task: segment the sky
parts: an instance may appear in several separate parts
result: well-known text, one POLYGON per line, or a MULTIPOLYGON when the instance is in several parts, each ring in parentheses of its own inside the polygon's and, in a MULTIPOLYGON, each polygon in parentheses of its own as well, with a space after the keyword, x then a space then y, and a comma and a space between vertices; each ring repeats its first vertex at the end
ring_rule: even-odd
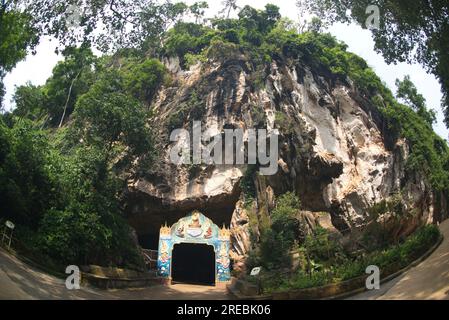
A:
MULTIPOLYGON (((438 81, 433 75, 429 74, 418 64, 411 64, 402 63, 395 65, 387 65, 382 56, 374 51, 374 44, 369 30, 363 30, 360 26, 354 25, 336 24, 327 30, 338 39, 346 43, 349 51, 353 52, 364 58, 391 90, 395 92, 395 81, 398 77, 401 81, 405 75, 409 75, 421 94, 426 98, 427 106, 437 111, 437 122, 434 126, 435 131, 444 139, 448 139, 449 133, 443 122, 443 115, 440 106, 442 95, 438 81)), ((5 77, 6 95, 4 102, 7 110, 14 107, 11 100, 16 86, 25 85, 28 81, 35 85, 42 85, 51 74, 53 68, 62 57, 55 54, 56 40, 46 37, 41 42, 37 48, 37 54, 28 56, 22 61, 5 77)), ((248 5, 262 10, 267 3, 274 3, 280 7, 281 14, 293 20, 298 21, 298 11, 295 5, 296 0, 278 1, 267 1, 263 0, 253 1, 241 0, 237 2, 239 8, 248 5)), ((205 16, 213 17, 222 7, 221 0, 208 0, 209 6, 205 16)), ((188 5, 196 0, 187 0, 188 5)))

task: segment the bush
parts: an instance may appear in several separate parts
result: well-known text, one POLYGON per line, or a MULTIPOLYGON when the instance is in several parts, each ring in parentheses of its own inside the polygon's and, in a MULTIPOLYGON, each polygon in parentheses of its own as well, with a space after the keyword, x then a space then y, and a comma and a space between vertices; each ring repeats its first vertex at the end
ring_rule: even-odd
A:
POLYGON ((28 120, 14 118, 12 128, 7 127, 0 118, 0 146, 1 150, 0 161, 0 216, 13 220, 17 224, 22 224, 36 230, 41 217, 57 200, 57 195, 55 194, 56 182, 51 173, 50 148, 47 132, 38 129, 36 124, 28 120))
POLYGON ((138 99, 147 103, 150 103, 160 86, 164 81, 167 73, 164 65, 156 59, 148 59, 140 63, 131 63, 125 67, 124 76, 125 87, 128 92, 138 99))
MULTIPOLYGON (((400 269, 405 267, 415 260, 420 257, 438 241, 440 234, 438 227, 434 225, 428 225, 420 228, 403 243, 399 245, 395 245, 387 249, 373 252, 367 255, 360 255, 354 260, 347 259, 340 263, 332 265, 326 267, 318 264, 317 267, 310 267, 306 270, 300 269, 282 281, 273 281, 277 274, 274 270, 270 272, 270 277, 266 277, 267 284, 263 284, 264 292, 280 291, 294 289, 300 289, 323 286, 329 284, 352 279, 365 275, 366 268, 371 265, 377 265, 385 274, 390 274, 400 269)), ((312 240, 316 243, 310 247, 305 246, 306 251, 317 259, 328 257, 326 247, 328 246, 319 240, 312 240)), ((316 264, 312 260, 312 264, 316 264)))
POLYGON ((328 231, 318 225, 317 227, 312 235, 308 235, 305 240, 304 247, 306 251, 309 258, 316 261, 327 261, 336 257, 337 254, 342 250, 340 246, 334 241, 330 240, 328 231))
POLYGON ((271 213, 271 227, 265 230, 261 230, 260 243, 260 260, 262 265, 269 270, 280 268, 289 268, 291 265, 291 251, 296 239, 296 235, 299 228, 299 224, 296 216, 300 208, 300 201, 295 194, 288 192, 287 194, 281 195, 277 201, 276 206, 271 213))
POLYGON ((289 268, 291 264, 291 257, 290 253, 292 245, 292 241, 291 236, 289 232, 286 233, 280 232, 277 230, 268 229, 261 232, 260 247, 260 257, 261 265, 268 270, 280 269, 285 268, 289 268))

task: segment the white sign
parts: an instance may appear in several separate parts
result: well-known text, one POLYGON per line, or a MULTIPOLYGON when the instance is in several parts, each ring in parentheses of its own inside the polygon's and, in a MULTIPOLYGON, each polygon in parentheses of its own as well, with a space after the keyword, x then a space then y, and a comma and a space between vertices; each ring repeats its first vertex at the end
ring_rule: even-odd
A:
POLYGON ((13 229, 15 228, 14 222, 13 224, 11 221, 7 220, 5 223, 8 228, 13 229))
POLYGON ((252 269, 250 275, 252 276, 256 276, 260 273, 261 269, 261 267, 256 267, 252 269))

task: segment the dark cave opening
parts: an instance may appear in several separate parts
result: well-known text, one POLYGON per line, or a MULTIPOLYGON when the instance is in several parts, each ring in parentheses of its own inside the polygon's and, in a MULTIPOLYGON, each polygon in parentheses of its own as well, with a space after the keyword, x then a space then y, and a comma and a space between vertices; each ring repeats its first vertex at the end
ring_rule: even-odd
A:
POLYGON ((158 250, 159 240, 159 234, 144 234, 138 236, 138 240, 139 244, 143 249, 158 250))
POLYGON ((215 286, 215 254, 214 249, 212 246, 204 244, 182 243, 174 246, 172 254, 172 271, 171 276, 173 282, 178 282, 194 284, 208 285, 215 286))

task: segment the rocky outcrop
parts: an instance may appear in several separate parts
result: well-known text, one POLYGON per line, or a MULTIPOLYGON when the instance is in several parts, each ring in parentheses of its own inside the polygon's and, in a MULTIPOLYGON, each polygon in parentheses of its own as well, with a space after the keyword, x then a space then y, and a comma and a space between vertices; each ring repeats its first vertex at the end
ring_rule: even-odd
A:
POLYGON ((201 120, 203 132, 222 133, 225 128, 242 128, 265 127, 269 130, 280 129, 278 173, 255 182, 258 189, 255 211, 267 217, 277 195, 294 190, 300 197, 303 209, 312 213, 327 212, 328 221, 322 224, 344 234, 365 223, 370 206, 400 191, 409 210, 414 213, 414 218, 401 227, 400 232, 408 232, 420 224, 443 219, 447 208, 447 195, 434 192, 425 176, 417 172, 408 172, 405 166, 409 152, 406 140, 391 141, 381 114, 348 83, 340 83, 330 76, 311 69, 297 61, 273 61, 262 80, 263 86, 256 85, 251 67, 244 56, 233 56, 232 59, 193 66, 189 71, 181 70, 175 58, 166 61, 173 78, 171 86, 161 89, 153 106, 156 116, 151 125, 157 133, 159 157, 151 171, 129 182, 127 196, 124 201, 129 221, 139 234, 156 233, 163 222, 172 223, 193 209, 199 209, 216 223, 230 225, 232 230, 233 258, 241 267, 242 259, 251 247, 250 218, 244 207, 240 182, 247 169, 245 165, 234 166, 218 165, 175 165, 170 162, 169 154, 174 145, 170 140, 170 124, 177 124, 191 131, 192 120, 201 120))

